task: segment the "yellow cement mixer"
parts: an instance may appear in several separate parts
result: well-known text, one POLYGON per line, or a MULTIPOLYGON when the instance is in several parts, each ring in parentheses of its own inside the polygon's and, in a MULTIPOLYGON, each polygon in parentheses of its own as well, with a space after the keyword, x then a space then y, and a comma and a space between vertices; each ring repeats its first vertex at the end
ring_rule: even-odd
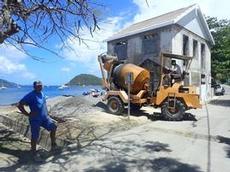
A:
MULTIPOLYGON (((187 66, 186 69, 187 69, 193 57, 187 57, 179 55, 165 53, 161 53, 161 74, 158 88, 156 90, 154 93, 150 86, 150 72, 146 69, 136 65, 128 63, 127 64, 121 61, 118 61, 117 57, 105 54, 99 55, 98 59, 102 73, 103 85, 107 91, 103 99, 103 100, 107 102, 108 112, 115 114, 121 114, 128 103, 128 93, 127 95, 128 86, 126 76, 131 72, 133 77, 132 79, 133 81, 130 88, 131 92, 131 108, 136 109, 140 109, 144 105, 153 105, 153 107, 161 107, 162 114, 166 119, 171 120, 182 120, 186 110, 199 108, 201 107, 200 102, 199 96, 196 92, 196 86, 183 86, 182 81, 173 83, 168 81, 168 74, 164 73, 164 58, 175 59, 186 61, 187 66)), ((183 72, 186 74, 186 71, 183 72)))

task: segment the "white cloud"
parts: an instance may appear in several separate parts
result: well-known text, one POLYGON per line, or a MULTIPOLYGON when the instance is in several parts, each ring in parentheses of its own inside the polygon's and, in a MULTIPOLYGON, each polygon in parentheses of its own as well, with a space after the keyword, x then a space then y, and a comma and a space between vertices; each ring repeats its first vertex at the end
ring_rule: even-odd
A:
POLYGON ((33 79, 35 78, 35 75, 29 72, 24 64, 21 64, 15 63, 6 58, 7 57, 0 56, 0 73, 3 74, 9 75, 10 74, 18 74, 24 77, 24 78, 33 79))
POLYGON ((0 72, 2 73, 11 74, 16 72, 19 71, 25 70, 25 65, 21 64, 12 63, 11 61, 2 56, 0 56, 0 64, 1 64, 0 68, 0 72))
POLYGON ((62 53, 65 58, 73 62, 78 62, 86 66, 87 66, 87 72, 90 73, 98 73, 99 69, 98 63, 97 60, 97 56, 102 53, 106 52, 106 44, 105 39, 106 39, 112 35, 120 29, 121 29, 121 25, 118 23, 123 19, 120 17, 112 17, 108 18, 104 21, 99 24, 100 28, 100 30, 98 30, 93 33, 93 38, 86 27, 83 27, 82 32, 83 33, 82 38, 85 40, 86 44, 82 43, 79 46, 79 40, 72 37, 70 37, 66 40, 65 44, 66 44, 71 48, 65 48, 62 53))
POLYGON ((0 51, 2 56, 7 57, 7 59, 11 61, 18 62, 23 60, 27 58, 27 55, 18 49, 14 46, 9 44, 1 44, 0 47, 0 51))
POLYGON ((71 47, 69 48, 64 49, 63 53, 65 58, 71 61, 75 61, 85 63, 87 63, 93 60, 94 61, 100 53, 102 53, 106 51, 106 42, 103 41, 106 39, 119 29, 119 24, 118 22, 122 19, 119 17, 115 17, 111 18, 107 18, 107 20, 102 22, 99 24, 100 28, 100 30, 98 30, 93 33, 93 38, 86 27, 83 27, 83 28, 81 32, 85 34, 81 36, 85 41, 85 43, 83 43, 79 44, 79 40, 75 38, 71 37, 70 37, 66 40, 65 44, 66 44, 71 47))
POLYGON ((70 72, 71 69, 67 67, 62 67, 61 70, 63 72, 70 72))
POLYGON ((32 80, 38 77, 34 74, 30 72, 26 69, 23 71, 22 70, 22 74, 23 78, 30 79, 28 80, 32 80))
POLYGON ((133 3, 137 5, 139 10, 138 11, 134 18, 134 22, 142 21, 143 20, 163 14, 177 9, 189 6, 194 4, 198 4, 205 15, 208 15, 213 17, 217 17, 220 19, 226 18, 230 19, 230 12, 228 8, 226 7, 230 6, 230 1, 228 0, 218 0, 220 1, 212 0, 162 0, 147 0, 148 4, 147 6, 146 0, 133 0, 133 3))
POLYGON ((30 80, 35 78, 35 75, 28 70, 25 64, 22 63, 22 61, 29 57, 15 47, 11 45, 7 44, 1 44, 0 47, 0 53, 1 51, 0 58, 0 70, 1 76, 6 76, 6 79, 13 75, 19 78, 28 79, 30 80))

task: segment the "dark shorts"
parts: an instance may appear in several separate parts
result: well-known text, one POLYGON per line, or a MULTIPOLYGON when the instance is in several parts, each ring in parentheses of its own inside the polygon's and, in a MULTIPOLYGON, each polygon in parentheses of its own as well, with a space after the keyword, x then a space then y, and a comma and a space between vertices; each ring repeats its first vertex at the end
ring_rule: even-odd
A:
POLYGON ((30 121, 31 131, 31 139, 36 140, 39 138, 40 127, 42 127, 49 131, 51 131, 56 130, 57 126, 56 125, 51 119, 47 117, 47 118, 32 120, 28 120, 30 121))

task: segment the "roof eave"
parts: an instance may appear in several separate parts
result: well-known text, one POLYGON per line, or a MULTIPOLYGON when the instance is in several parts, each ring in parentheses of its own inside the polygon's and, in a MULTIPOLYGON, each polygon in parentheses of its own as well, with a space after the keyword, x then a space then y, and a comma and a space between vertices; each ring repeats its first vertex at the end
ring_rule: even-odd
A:
POLYGON ((203 23, 205 28, 206 28, 208 36, 210 40, 211 45, 215 45, 215 41, 211 33, 208 25, 205 18, 204 17, 199 7, 198 7, 197 11, 198 9, 198 14, 199 14, 201 19, 203 23))
POLYGON ((187 10, 177 17, 175 18, 174 22, 176 23, 180 20, 185 16, 195 9, 198 8, 199 8, 197 4, 196 4, 194 5, 193 5, 187 10))
POLYGON ((191 11, 196 10, 196 14, 199 15, 201 20, 203 24, 201 24, 205 27, 207 34, 208 38, 209 36, 209 43, 210 41, 211 45, 215 45, 215 42, 210 32, 210 30, 206 21, 204 17, 198 4, 196 4, 192 6, 191 7, 189 10, 187 10, 175 19, 175 23, 176 23, 180 20, 185 16, 191 12, 191 11))
POLYGON ((137 30, 129 32, 125 34, 120 34, 119 36, 119 32, 116 36, 116 34, 113 36, 105 40, 107 42, 108 42, 120 39, 137 34, 148 31, 159 28, 163 27, 168 25, 175 24, 185 16, 193 10, 196 10, 197 15, 199 15, 199 17, 205 30, 206 30, 207 36, 209 39, 208 41, 212 44, 210 45, 215 45, 215 42, 212 36, 207 23, 200 9, 199 5, 195 4, 196 5, 192 5, 191 8, 190 8, 180 15, 174 19, 172 20, 167 21, 163 23, 158 24, 153 26, 149 26, 142 29, 137 30))
POLYGON ((173 24, 174 24, 174 20, 170 20, 172 21, 168 21, 157 25, 146 27, 142 29, 136 30, 132 32, 129 32, 129 33, 117 36, 116 35, 109 38, 104 41, 108 42, 113 41, 119 39, 127 37, 133 35, 148 31, 159 28, 173 24))

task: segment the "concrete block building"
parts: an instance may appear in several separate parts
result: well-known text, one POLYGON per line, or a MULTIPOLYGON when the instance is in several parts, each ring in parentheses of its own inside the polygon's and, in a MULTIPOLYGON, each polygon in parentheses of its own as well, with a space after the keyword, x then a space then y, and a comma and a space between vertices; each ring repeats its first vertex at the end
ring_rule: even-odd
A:
MULTIPOLYGON (((107 40, 107 48, 108 54, 117 55, 119 60, 125 60, 129 63, 133 63, 146 68, 150 71, 154 79, 154 85, 157 85, 159 81, 160 71, 160 53, 164 52, 188 56, 192 56, 193 58, 189 72, 189 74, 185 81, 185 84, 193 85, 197 86, 197 91, 200 95, 203 102, 209 100, 211 97, 211 54, 210 49, 213 44, 214 46, 214 41, 204 17, 198 5, 194 5, 180 9, 134 24, 115 34, 107 40)), ((183 66, 182 62, 178 61, 178 63, 182 68, 183 66)))

